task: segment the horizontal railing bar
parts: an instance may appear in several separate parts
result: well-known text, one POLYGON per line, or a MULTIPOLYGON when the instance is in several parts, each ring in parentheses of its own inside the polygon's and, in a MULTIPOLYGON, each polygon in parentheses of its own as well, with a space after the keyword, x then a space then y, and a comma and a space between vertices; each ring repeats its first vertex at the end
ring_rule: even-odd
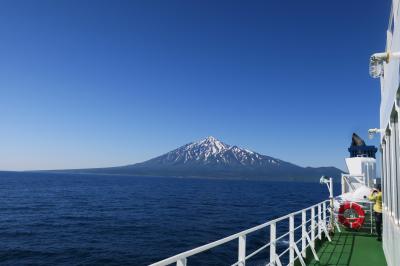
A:
POLYGON ((303 224, 300 224, 300 225, 294 228, 294 232, 295 231, 303 226, 303 224))
MULTIPOLYGON (((201 246, 188 251, 183 252, 155 263, 154 263, 149 266, 161 266, 168 265, 174 263, 180 259, 189 257, 202 252, 231 241, 241 236, 246 235, 269 226, 274 223, 276 223, 289 218, 290 216, 294 216, 303 212, 311 209, 325 202, 329 202, 329 200, 326 200, 319 203, 313 205, 306 208, 286 215, 259 225, 240 232, 224 238, 218 240, 201 246)), ((289 232, 284 235, 285 237, 289 232)), ((277 240, 281 238, 275 239, 277 240)))
POLYGON ((275 239, 275 243, 279 240, 288 235, 290 232, 288 232, 284 234, 275 239))
POLYGON ((262 250, 268 247, 269 245, 270 247, 270 243, 268 243, 258 249, 244 258, 247 259, 245 260, 249 259, 255 255, 262 250))
POLYGON ((290 247, 288 248, 278 255, 276 256, 280 258, 282 256, 290 250, 290 247))
POLYGON ((326 201, 323 201, 319 203, 313 205, 301 210, 288 214, 277 219, 274 221, 276 222, 286 219, 293 215, 301 214, 303 210, 304 211, 311 210, 313 208, 323 203, 324 202, 329 202, 329 200, 324 200, 326 201))
MULTIPOLYGON (((286 236, 291 232, 293 232, 289 230, 290 231, 288 231, 284 234, 280 236, 277 238, 276 238, 275 242, 281 239, 286 236)), ((303 224, 301 224, 295 228, 294 229, 293 231, 296 231, 297 229, 301 228, 303 224)), ((311 222, 311 217, 310 219, 306 221, 306 225, 310 220, 311 222)), ((316 228, 317 228, 317 224, 313 227, 316 228)), ((315 215, 315 217, 313 218, 315 218, 319 215, 315 215)), ((311 232, 311 231, 312 230, 308 231, 311 232)))
POLYGON ((156 266, 167 265, 173 263, 182 258, 185 258, 202 252, 217 246, 224 244, 233 240, 237 238, 243 234, 239 233, 238 233, 227 237, 210 243, 191 250, 184 252, 180 253, 176 255, 163 260, 152 264, 149 266, 156 266))

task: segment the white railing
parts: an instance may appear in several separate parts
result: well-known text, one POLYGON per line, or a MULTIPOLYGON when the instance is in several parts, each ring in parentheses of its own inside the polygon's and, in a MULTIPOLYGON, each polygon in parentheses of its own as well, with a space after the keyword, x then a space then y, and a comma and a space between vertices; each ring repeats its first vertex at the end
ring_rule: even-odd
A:
POLYGON ((315 260, 320 261, 314 248, 316 239, 322 239, 323 233, 330 242, 329 231, 336 219, 332 219, 330 204, 327 209, 327 203, 331 202, 327 200, 312 206, 267 222, 224 238, 179 254, 149 265, 152 266, 162 266, 174 263, 178 266, 186 266, 190 257, 232 241, 238 240, 237 261, 230 265, 244 266, 248 260, 260 252, 269 248, 269 254, 265 252, 265 264, 272 266, 280 266, 284 264, 292 266, 296 260, 300 261, 301 265, 305 266, 304 259, 307 253, 307 247, 311 250, 315 260), (246 243, 246 237, 250 234, 262 229, 269 229, 269 241, 257 249, 247 254, 246 243), (288 224, 287 230, 283 234, 278 236, 277 224, 288 224), (277 244, 279 240, 283 240, 289 238, 288 248, 281 250, 283 248, 278 248, 277 244), (296 220, 300 221, 296 226, 296 220))

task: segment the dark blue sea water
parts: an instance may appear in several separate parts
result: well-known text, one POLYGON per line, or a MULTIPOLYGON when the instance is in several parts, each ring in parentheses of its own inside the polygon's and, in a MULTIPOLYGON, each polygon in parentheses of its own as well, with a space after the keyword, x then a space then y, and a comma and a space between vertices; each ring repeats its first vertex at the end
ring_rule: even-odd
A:
MULTIPOLYGON (((317 183, 290 183, 220 180, 134 177, 122 176, 33 173, 12 173, 2 172, 0 176, 0 265, 145 265, 175 254, 218 239, 326 199, 328 195, 327 189, 317 183)), ((236 261, 237 242, 234 242, 188 261, 189 265, 227 265, 236 261)), ((255 237, 249 248, 256 247, 264 242, 264 234, 255 237)), ((255 258, 254 265, 261 264, 264 258, 255 258)))

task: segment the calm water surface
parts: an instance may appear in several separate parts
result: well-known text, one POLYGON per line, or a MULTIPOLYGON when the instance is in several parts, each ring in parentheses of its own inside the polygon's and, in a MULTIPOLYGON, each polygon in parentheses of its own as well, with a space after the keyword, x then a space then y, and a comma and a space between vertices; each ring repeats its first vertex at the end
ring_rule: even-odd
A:
MULTIPOLYGON (((2 172, 0 176, 1 213, 0 218, 0 264, 8 265, 145 265, 186 250, 229 235, 315 203, 327 198, 328 193, 326 188, 317 183, 292 183, 163 178, 36 173, 12 173, 2 172)), ((189 260, 189 265, 229 265, 236 261, 237 241, 189 260)), ((263 244, 265 234, 256 236, 248 248, 257 247, 263 244)), ((257 257, 251 265, 262 265, 265 258, 257 257)))

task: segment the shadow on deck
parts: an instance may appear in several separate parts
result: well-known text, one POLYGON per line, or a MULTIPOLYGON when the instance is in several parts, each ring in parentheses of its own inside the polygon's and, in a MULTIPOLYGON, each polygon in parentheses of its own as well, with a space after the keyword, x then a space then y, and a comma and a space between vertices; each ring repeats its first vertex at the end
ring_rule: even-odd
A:
MULTIPOLYGON (((326 240, 323 240, 316 244, 316 247, 320 262, 315 261, 311 252, 307 252, 306 265, 335 266, 387 266, 382 247, 382 242, 377 241, 376 237, 367 233, 354 231, 347 231, 343 228, 341 233, 336 232, 332 239, 332 243, 326 240)), ((301 265, 297 261, 296 265, 301 265)))

